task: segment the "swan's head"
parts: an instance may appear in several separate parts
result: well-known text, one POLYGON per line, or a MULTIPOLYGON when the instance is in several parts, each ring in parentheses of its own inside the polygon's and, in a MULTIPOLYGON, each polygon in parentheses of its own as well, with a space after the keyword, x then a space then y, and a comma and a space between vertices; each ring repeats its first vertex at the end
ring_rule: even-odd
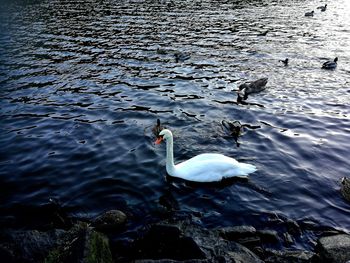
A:
POLYGON ((163 140, 166 140, 172 138, 172 132, 170 130, 166 129, 165 129, 160 132, 158 137, 156 141, 155 142, 156 144, 160 144, 163 140))

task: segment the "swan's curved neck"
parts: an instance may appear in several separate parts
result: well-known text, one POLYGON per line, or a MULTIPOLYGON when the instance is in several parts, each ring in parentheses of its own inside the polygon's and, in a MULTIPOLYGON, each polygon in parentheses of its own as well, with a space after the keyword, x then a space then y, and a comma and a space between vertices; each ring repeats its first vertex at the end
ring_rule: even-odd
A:
POLYGON ((166 169, 168 174, 170 175, 174 175, 175 169, 174 161, 173 146, 173 138, 172 136, 166 140, 166 169))

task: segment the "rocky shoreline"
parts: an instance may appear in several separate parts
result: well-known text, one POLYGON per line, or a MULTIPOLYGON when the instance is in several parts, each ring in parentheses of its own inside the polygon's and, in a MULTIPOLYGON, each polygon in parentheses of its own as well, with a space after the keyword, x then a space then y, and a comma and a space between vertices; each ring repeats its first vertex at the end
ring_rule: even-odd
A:
POLYGON ((97 217, 90 220, 75 219, 62 214, 62 210, 58 210, 51 219, 51 226, 44 229, 22 229, 10 227, 0 230, 0 257, 3 262, 43 262, 47 263, 70 262, 201 262, 327 262, 344 263, 350 261, 350 235, 346 232, 329 227, 324 227, 312 221, 295 221, 277 216, 269 222, 266 226, 257 228, 253 226, 243 225, 225 227, 214 229, 208 229, 198 224, 193 215, 179 217, 173 212, 168 214, 167 218, 160 219, 156 222, 142 225, 136 229, 132 227, 132 217, 128 218, 127 214, 119 210, 108 211, 97 217), (304 239, 308 246, 300 247, 297 242, 304 239))

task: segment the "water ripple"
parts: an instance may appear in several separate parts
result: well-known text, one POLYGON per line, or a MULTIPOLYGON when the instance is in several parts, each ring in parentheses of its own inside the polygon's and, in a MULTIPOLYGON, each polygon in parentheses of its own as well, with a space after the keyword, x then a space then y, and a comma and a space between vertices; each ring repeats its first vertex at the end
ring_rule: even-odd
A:
POLYGON ((201 215, 201 221, 209 226, 228 225, 233 222, 244 223, 267 211, 296 219, 310 217, 324 224, 349 229, 349 205, 342 200, 338 191, 338 180, 349 172, 349 80, 350 61, 349 34, 350 22, 349 5, 346 0, 333 0, 326 12, 317 12, 313 18, 304 18, 304 12, 320 4, 316 1, 251 1, 249 5, 244 1, 117 1, 40 1, 8 1, 0 9, 0 117, 0 180, 7 190, 1 193, 2 204, 0 210, 15 207, 20 203, 34 205, 45 204, 49 196, 56 196, 77 213, 95 214, 110 208, 139 205, 143 213, 151 213, 158 201, 170 196, 179 209, 201 215), (154 146, 151 128, 158 117, 174 132, 176 161, 181 161, 203 152, 220 152, 243 161, 254 163, 259 169, 248 181, 212 186, 189 185, 182 181, 173 181, 165 175, 165 146, 154 146), (267 89, 261 93, 250 96, 247 104, 237 104, 237 92, 239 84, 262 77, 269 77, 267 89), (237 121, 260 128, 244 129, 237 142, 221 127, 222 120, 237 121), (322 63, 337 56, 339 60, 338 68, 332 71, 321 70, 322 63), (278 61, 287 57, 291 60, 287 68, 278 61), (186 59, 176 61, 175 54, 184 54, 186 59))

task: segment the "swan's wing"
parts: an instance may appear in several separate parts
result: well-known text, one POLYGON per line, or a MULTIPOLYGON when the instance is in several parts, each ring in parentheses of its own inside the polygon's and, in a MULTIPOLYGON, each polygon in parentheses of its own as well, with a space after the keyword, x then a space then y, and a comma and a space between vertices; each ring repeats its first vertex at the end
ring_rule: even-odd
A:
POLYGON ((190 162, 191 164, 195 162, 206 161, 214 162, 217 161, 225 161, 230 163, 234 163, 235 164, 239 162, 232 158, 221 154, 215 153, 205 153, 196 156, 182 163, 182 164, 185 163, 190 162))

